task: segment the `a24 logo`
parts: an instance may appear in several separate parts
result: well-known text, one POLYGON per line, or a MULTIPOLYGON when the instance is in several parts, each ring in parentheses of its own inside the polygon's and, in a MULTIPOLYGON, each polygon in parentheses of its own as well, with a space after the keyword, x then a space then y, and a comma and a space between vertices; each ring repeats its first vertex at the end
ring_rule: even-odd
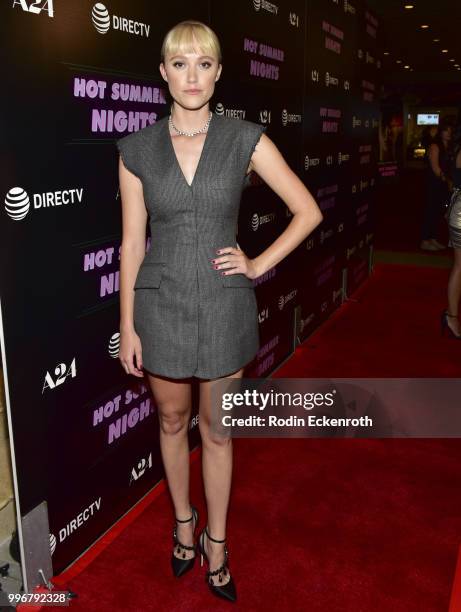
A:
POLYGON ((28 4, 26 0, 13 0, 12 8, 18 5, 26 12, 34 14, 39 14, 42 12, 47 12, 49 17, 54 17, 54 13, 53 0, 37 0, 33 1, 28 4))
POLYGON ((46 388, 50 389, 54 389, 58 386, 64 383, 68 377, 72 378, 76 377, 76 362, 74 358, 69 366, 64 363, 60 363, 55 367, 53 375, 47 371, 45 378, 44 384, 42 390, 42 394, 46 388))

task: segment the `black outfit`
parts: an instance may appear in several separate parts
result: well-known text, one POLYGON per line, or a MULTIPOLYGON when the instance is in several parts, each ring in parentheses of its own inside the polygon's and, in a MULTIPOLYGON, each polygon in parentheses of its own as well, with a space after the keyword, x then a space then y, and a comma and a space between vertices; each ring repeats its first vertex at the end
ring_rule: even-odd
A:
MULTIPOLYGON (((426 166, 426 203, 423 215, 423 219, 421 231, 421 240, 429 240, 437 237, 439 223, 444 213, 445 207, 449 197, 449 192, 448 183, 437 176, 432 170, 429 159, 427 157, 426 166)), ((441 142, 435 142, 439 149, 439 165, 444 175, 449 178, 451 171, 451 161, 449 152, 441 142)))
POLYGON ((453 183, 453 187, 456 188, 461 188, 461 168, 456 168, 456 166, 453 170, 453 176, 452 174, 453 183))

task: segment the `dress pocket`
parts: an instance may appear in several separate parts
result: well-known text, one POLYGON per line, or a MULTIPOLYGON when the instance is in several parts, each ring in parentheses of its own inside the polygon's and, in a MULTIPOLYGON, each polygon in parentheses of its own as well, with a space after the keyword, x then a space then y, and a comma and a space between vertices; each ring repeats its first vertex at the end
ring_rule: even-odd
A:
POLYGON ((163 275, 165 263, 156 263, 150 262, 142 264, 138 272, 134 286, 134 289, 147 288, 156 288, 160 287, 161 282, 163 275))
POLYGON ((253 288, 253 281, 244 274, 240 273, 233 274, 227 275, 222 276, 222 283, 224 287, 234 287, 253 288))

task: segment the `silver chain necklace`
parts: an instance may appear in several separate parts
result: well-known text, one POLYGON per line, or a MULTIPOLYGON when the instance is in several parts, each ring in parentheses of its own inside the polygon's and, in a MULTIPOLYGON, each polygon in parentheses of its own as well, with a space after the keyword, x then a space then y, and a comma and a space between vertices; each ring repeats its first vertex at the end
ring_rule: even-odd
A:
POLYGON ((171 113, 169 116, 169 123, 170 125, 178 134, 187 136, 191 137, 199 133, 205 132, 207 129, 211 120, 212 116, 212 111, 209 111, 209 116, 207 121, 204 126, 200 129, 196 131, 192 132, 188 132, 180 130, 174 125, 172 120, 171 113))

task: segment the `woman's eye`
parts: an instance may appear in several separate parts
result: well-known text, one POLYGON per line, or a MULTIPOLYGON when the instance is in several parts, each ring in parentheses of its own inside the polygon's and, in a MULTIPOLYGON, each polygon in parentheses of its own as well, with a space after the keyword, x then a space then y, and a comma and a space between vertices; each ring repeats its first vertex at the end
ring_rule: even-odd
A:
MULTIPOLYGON (((207 70, 212 64, 208 61, 206 61, 201 63, 202 66, 206 66, 207 70)), ((181 66, 185 64, 184 63, 180 61, 175 61, 173 64, 174 67, 178 67, 179 64, 181 66)))

